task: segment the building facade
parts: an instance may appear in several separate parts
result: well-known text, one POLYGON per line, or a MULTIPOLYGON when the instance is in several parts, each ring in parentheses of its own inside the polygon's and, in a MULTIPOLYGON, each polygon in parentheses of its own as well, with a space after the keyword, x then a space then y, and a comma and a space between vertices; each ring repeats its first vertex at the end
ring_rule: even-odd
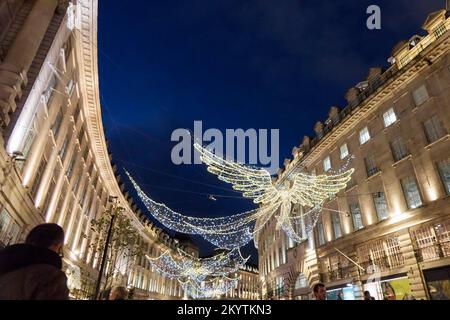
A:
POLYGON ((238 272, 239 280, 238 284, 236 288, 228 292, 224 295, 223 299, 240 300, 257 300, 261 299, 261 295, 259 273, 257 268, 252 266, 244 265, 238 272))
MULTIPOLYGON (((328 287, 328 299, 361 299, 364 291, 368 291, 377 299, 407 299, 412 295, 417 299, 439 299, 450 298, 450 65, 450 21, 446 9, 429 15, 423 27, 425 36, 414 35, 409 41, 402 41, 394 48, 388 69, 371 68, 367 79, 349 90, 346 96, 349 105, 345 108, 331 107, 328 120, 315 124, 316 137, 312 138, 305 136, 301 145, 293 149, 293 160, 286 160, 284 169, 280 169, 277 183, 282 183, 293 173, 303 171, 318 175, 339 169, 352 157, 350 166, 356 169, 347 188, 326 202, 309 241, 295 244, 276 228, 274 220, 263 229, 257 240, 263 299, 310 299, 312 286, 320 281, 328 287)), ((294 207, 292 213, 302 212, 306 208, 294 207)))
POLYGON ((93 243, 95 236, 90 229, 91 221, 112 208, 121 207, 139 235, 139 242, 145 253, 127 260, 124 267, 117 270, 114 281, 133 288, 135 298, 150 299, 173 299, 182 297, 181 287, 176 283, 162 277, 153 270, 143 255, 156 256, 167 250, 185 249, 183 244, 167 235, 151 223, 139 210, 125 190, 108 153, 102 123, 98 81, 97 32, 97 0, 66 1, 50 0, 0 0, 0 169, 0 244, 4 246, 23 241, 26 235, 35 225, 46 222, 56 222, 66 230, 64 268, 68 276, 72 298, 87 298, 92 296, 100 266, 101 255, 93 243))

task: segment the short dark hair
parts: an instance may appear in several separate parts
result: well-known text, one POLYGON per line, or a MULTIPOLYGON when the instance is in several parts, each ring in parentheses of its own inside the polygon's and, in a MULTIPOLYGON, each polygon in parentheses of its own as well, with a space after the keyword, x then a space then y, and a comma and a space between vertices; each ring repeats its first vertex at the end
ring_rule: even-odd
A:
POLYGON ((64 241, 64 230, 59 225, 52 223, 42 224, 38 225, 32 229, 29 233, 26 238, 25 243, 41 247, 47 248, 53 245, 65 242, 64 241))
POLYGON ((370 292, 368 291, 364 291, 364 295, 370 295, 370 292))
POLYGON ((325 288, 325 285, 322 283, 316 283, 318 284, 314 285, 313 289, 314 293, 317 293, 318 292, 320 288, 325 288))

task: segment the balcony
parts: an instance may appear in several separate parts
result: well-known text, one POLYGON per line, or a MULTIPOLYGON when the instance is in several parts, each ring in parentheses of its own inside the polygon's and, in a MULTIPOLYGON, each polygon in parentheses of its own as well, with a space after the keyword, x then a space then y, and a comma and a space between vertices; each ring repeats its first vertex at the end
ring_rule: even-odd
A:
MULTIPOLYGON (((362 268, 367 271, 369 267, 374 265, 378 267, 381 271, 385 271, 401 267, 404 265, 404 259, 402 254, 400 253, 395 253, 397 254, 385 255, 382 257, 374 259, 370 259, 359 263, 362 268)), ((364 274, 367 272, 363 272, 364 274)))
POLYGON ((324 283, 327 283, 335 281, 347 279, 351 278, 351 274, 353 266, 348 266, 350 267, 338 267, 337 269, 333 270, 328 270, 330 271, 324 273, 320 273, 320 281, 324 283))
POLYGON ((371 168, 367 168, 367 177, 369 178, 375 175, 380 172, 380 169, 377 167, 369 167, 371 168))
POLYGON ((437 260, 445 258, 450 257, 450 241, 445 241, 447 242, 438 243, 423 247, 419 249, 415 249, 414 251, 416 258, 418 262, 424 262, 437 260))

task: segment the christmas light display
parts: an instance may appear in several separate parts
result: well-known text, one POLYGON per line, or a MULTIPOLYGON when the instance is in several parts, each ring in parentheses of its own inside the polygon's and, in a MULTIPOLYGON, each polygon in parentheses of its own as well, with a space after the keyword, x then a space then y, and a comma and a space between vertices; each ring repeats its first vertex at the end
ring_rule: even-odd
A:
MULTIPOLYGON (((330 174, 318 175, 303 173, 294 173, 280 186, 274 185, 270 174, 266 169, 252 167, 219 157, 198 143, 194 143, 194 147, 200 154, 200 158, 208 167, 208 172, 217 175, 219 179, 231 184, 234 190, 241 191, 244 197, 252 199, 254 203, 261 205, 263 211, 265 207, 271 209, 265 211, 265 215, 275 215, 277 222, 277 229, 283 229, 292 240, 299 242, 306 239, 315 225, 324 202, 333 197, 341 190, 345 188, 351 179, 354 169, 347 170, 351 157, 343 167, 336 172, 330 171, 330 174), (297 216, 292 216, 292 205, 298 205, 302 207, 311 209, 297 216)), ((258 225, 263 225, 270 219, 265 219, 258 225)), ((257 218, 261 219, 264 215, 257 218)))
POLYGON ((238 247, 226 253, 221 253, 209 258, 196 258, 179 249, 178 255, 172 255, 169 249, 156 258, 153 258, 146 256, 156 270, 161 274, 168 278, 185 280, 190 279, 197 282, 203 281, 208 277, 224 276, 235 272, 247 262, 249 258, 244 258, 241 253, 238 247))
POLYGON ((255 231, 260 229, 254 227, 256 219, 267 217, 267 213, 275 209, 276 204, 242 213, 226 217, 210 218, 201 218, 186 216, 176 212, 167 207, 165 204, 159 203, 147 196, 127 171, 125 171, 144 204, 149 211, 157 220, 170 229, 187 234, 198 234, 219 248, 232 249, 246 245, 253 239, 255 231))
POLYGON ((178 254, 173 255, 169 249, 156 258, 146 257, 150 262, 155 270, 166 278, 175 279, 179 282, 186 294, 194 298, 208 298, 224 294, 236 285, 238 280, 237 278, 229 278, 229 274, 236 274, 239 269, 243 267, 249 258, 244 258, 241 253, 238 247, 228 252, 223 252, 208 258, 197 258, 188 254, 180 249, 178 249, 178 254))
POLYGON ((227 276, 220 276, 212 279, 206 280, 199 283, 190 280, 183 282, 184 281, 179 281, 182 288, 186 294, 194 299, 204 299, 217 298, 225 294, 231 290, 236 288, 239 281, 239 277, 232 278, 227 276))
POLYGON ((201 218, 185 216, 170 209, 164 204, 156 202, 147 196, 130 175, 126 172, 138 194, 151 214, 168 228, 183 233, 200 235, 208 241, 221 248, 231 249, 243 246, 256 237, 258 232, 274 217, 277 221, 276 230, 282 229, 293 241, 298 242, 306 240, 314 227, 323 208, 323 203, 332 198, 341 190, 345 188, 355 169, 347 169, 350 160, 338 171, 322 175, 315 175, 304 173, 295 173, 288 177, 283 185, 274 185, 269 172, 260 168, 256 168, 224 159, 217 156, 196 142, 194 146, 200 154, 201 160, 208 166, 207 170, 216 175, 221 180, 231 184, 234 189, 242 192, 244 197, 252 199, 254 203, 259 205, 259 208, 239 214, 216 218, 201 218), (292 214, 292 205, 308 208, 299 214, 292 214))

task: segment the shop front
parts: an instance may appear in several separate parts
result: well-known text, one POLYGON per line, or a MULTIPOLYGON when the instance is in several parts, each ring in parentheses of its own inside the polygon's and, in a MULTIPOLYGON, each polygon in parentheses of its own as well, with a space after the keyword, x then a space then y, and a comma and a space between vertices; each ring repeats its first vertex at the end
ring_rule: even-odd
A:
POLYGON ((379 281, 365 282, 363 286, 364 291, 369 291, 371 296, 378 300, 407 300, 412 298, 412 292, 411 288, 407 274, 400 274, 381 278, 379 281))
POLYGON ((423 273, 428 293, 431 300, 450 300, 450 265, 445 267, 435 268, 436 269, 423 270, 423 273))
POLYGON ((354 293, 355 287, 352 283, 348 283, 343 285, 327 288, 327 300, 355 300, 355 295, 354 293))

